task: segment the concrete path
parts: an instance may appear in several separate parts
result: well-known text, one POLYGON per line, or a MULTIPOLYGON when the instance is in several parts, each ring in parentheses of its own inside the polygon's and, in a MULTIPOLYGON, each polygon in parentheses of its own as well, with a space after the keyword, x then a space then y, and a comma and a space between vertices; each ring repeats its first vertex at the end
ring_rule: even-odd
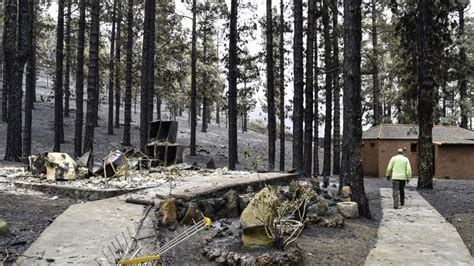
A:
MULTIPOLYGON (((138 222, 144 215, 144 206, 125 203, 123 200, 116 198, 102 200, 73 205, 57 218, 24 253, 22 257, 17 261, 17 265, 65 265, 69 264, 90 265, 109 264, 101 251, 104 250, 111 261, 113 257, 107 247, 115 237, 119 237, 122 242, 121 234, 124 230, 126 235, 128 226, 132 234, 136 229, 138 222)), ((141 231, 144 234, 150 234, 155 232, 151 223, 154 214, 152 209, 148 215, 149 219, 145 220, 144 224, 141 231)))
POLYGON ((453 225, 446 221, 418 192, 406 190, 406 204, 399 209, 393 209, 392 189, 388 188, 382 188, 381 191, 383 214, 383 218, 378 233, 378 239, 375 247, 369 254, 366 261, 366 265, 474 265, 474 259, 470 254, 467 248, 453 225))

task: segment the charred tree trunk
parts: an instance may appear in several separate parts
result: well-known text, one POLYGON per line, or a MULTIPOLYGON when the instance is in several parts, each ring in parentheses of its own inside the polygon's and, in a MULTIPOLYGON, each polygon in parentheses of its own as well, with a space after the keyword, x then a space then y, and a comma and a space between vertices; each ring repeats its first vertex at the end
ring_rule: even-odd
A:
POLYGON ((196 100, 197 96, 196 79, 196 63, 197 59, 196 50, 197 35, 196 30, 196 18, 197 14, 196 3, 197 0, 193 0, 192 11, 193 15, 192 20, 192 39, 191 62, 191 102, 190 106, 191 120, 191 125, 190 148, 190 156, 196 156, 196 137, 197 115, 196 100))
POLYGON ((229 170, 235 170, 238 159, 237 130, 237 76, 238 72, 237 67, 237 41, 238 37, 237 24, 237 16, 238 0, 231 0, 230 26, 229 47, 229 75, 228 104, 229 134, 228 132, 229 146, 229 170))
POLYGON ((373 106, 374 117, 373 126, 379 125, 381 122, 382 114, 380 98, 380 87, 379 78, 378 55, 378 42, 377 27, 376 22, 377 24, 377 19, 376 0, 372 0, 371 6, 372 12, 372 43, 373 57, 372 61, 373 65, 373 106))
POLYGON ((203 96, 202 103, 202 126, 201 131, 203 132, 207 132, 208 114, 207 109, 208 111, 208 98, 205 96, 203 96))
POLYGON ((279 35, 280 33, 279 40, 279 69, 280 75, 279 73, 280 81, 280 112, 279 116, 280 124, 280 155, 279 170, 284 172, 285 168, 285 85, 284 68, 285 66, 284 57, 284 7, 283 0, 280 0, 280 29, 279 35))
POLYGON ((4 41, 4 50, 8 71, 8 102, 7 125, 7 142, 5 156, 5 160, 14 161, 19 161, 22 154, 22 81, 24 68, 28 55, 28 36, 29 32, 28 9, 28 0, 20 0, 17 7, 16 1, 5 1, 4 17, 7 31, 4 35, 9 37, 5 40, 12 40, 10 41, 4 41))
POLYGON ((7 113, 8 107, 7 109, 8 101, 8 77, 9 75, 7 71, 8 70, 6 66, 5 49, 4 51, 5 46, 6 32, 8 31, 7 27, 8 25, 5 21, 7 21, 7 16, 5 15, 6 9, 6 3, 5 1, 3 10, 4 12, 3 17, 4 19, 4 25, 2 39, 2 48, 3 46, 2 55, 2 104, 1 113, 2 111, 1 120, 3 122, 7 122, 7 113))
POLYGON ((349 185, 352 189, 352 198, 358 205, 360 215, 370 219, 371 217, 368 200, 365 193, 364 182, 364 178, 362 170, 361 143, 362 136, 361 79, 361 41, 362 37, 361 26, 361 0, 344 0, 344 65, 343 69, 344 83, 343 99, 344 103, 343 142, 342 180, 344 185, 349 185))
POLYGON ((331 176, 331 153, 332 135, 331 137, 332 129, 332 81, 333 73, 331 73, 332 64, 331 63, 331 49, 332 51, 331 43, 330 28, 329 21, 330 23, 329 10, 329 0, 323 0, 322 17, 323 20, 324 48, 325 78, 325 91, 326 95, 325 100, 325 104, 326 108, 325 113, 324 152, 323 170, 322 175, 325 176, 331 176))
MULTIPOLYGON (((341 144, 341 137, 340 116, 341 118, 340 109, 340 96, 339 71, 335 71, 333 75, 334 101, 334 114, 333 121, 334 125, 333 144, 333 172, 336 176, 340 174, 340 164, 341 158, 340 154, 341 144)), ((339 57, 339 43, 338 8, 338 1, 332 1, 331 6, 333 17, 332 15, 333 29, 332 45, 333 51, 333 68, 338 68, 340 64, 339 57)))
MULTIPOLYGON (((202 127, 201 131, 203 132, 207 132, 208 124, 208 119, 209 111, 208 113, 209 105, 208 101, 207 92, 203 87, 202 90, 202 127)), ((205 64, 209 63, 207 61, 207 34, 208 34, 206 29, 204 29, 203 36, 203 63, 205 64)), ((208 77, 206 72, 204 72, 203 75, 204 84, 207 84, 207 81, 208 77)))
MULTIPOLYGON (((216 123, 220 128, 220 110, 221 112, 219 102, 216 102, 216 123)), ((181 116, 181 113, 180 114, 181 116)))
POLYGON ((304 113, 303 106, 303 92, 304 84, 303 61, 303 21, 302 0, 295 0, 294 3, 294 77, 293 118, 293 166, 301 176, 303 173, 303 117, 304 113))
POLYGON ((156 49, 155 40, 155 32, 156 4, 156 0, 150 0, 149 8, 150 16, 148 28, 149 28, 149 62, 148 75, 147 73, 148 79, 148 103, 147 122, 148 120, 147 127, 147 135, 148 131, 149 124, 153 119, 154 101, 156 92, 155 89, 155 75, 154 77, 155 69, 155 47, 156 49))
POLYGON ((70 107, 69 108, 70 92, 70 79, 71 57, 71 3, 72 5, 71 0, 67 0, 66 29, 65 52, 66 60, 64 80, 64 90, 65 94, 64 103, 64 115, 65 117, 69 117, 70 107))
POLYGON ((23 141, 23 156, 28 156, 31 154, 32 130, 32 113, 34 100, 34 96, 36 83, 36 48, 35 29, 36 9, 36 5, 34 0, 28 0, 28 10, 29 14, 28 19, 28 55, 26 71, 26 77, 25 100, 25 119, 23 141))
POLYGON ((319 74, 318 63, 318 47, 317 28, 318 28, 317 24, 317 20, 315 18, 314 29, 314 65, 313 63, 314 71, 314 76, 313 80, 314 84, 314 104, 313 123, 314 131, 313 140, 314 144, 313 149, 313 176, 318 178, 319 174, 319 116, 319 93, 318 78, 319 74))
POLYGON ((305 110, 305 114, 304 121, 305 119, 304 138, 304 160, 303 173, 305 177, 311 177, 312 170, 312 166, 313 138, 313 107, 313 70, 314 41, 315 21, 315 10, 316 0, 309 0, 308 15, 307 36, 306 63, 306 78, 305 101, 306 106, 305 110))
POLYGON ((123 140, 122 144, 126 146, 131 146, 130 138, 131 124, 131 116, 132 94, 132 85, 133 49, 133 0, 128 0, 127 30, 126 66, 126 89, 125 94, 124 117, 124 133, 123 140))
POLYGON ((60 152, 60 145, 63 141, 63 133, 62 135, 63 127, 63 59, 64 57, 63 52, 64 24, 64 0, 58 0, 58 18, 56 36, 56 68, 55 73, 54 94, 55 104, 54 135, 54 144, 53 151, 60 152))
POLYGON ((274 82, 274 70, 273 47, 273 29, 272 6, 272 0, 266 0, 266 49, 267 91, 268 122, 268 155, 269 171, 273 171, 275 167, 275 155, 276 133, 275 101, 274 82))
POLYGON ((121 76, 122 78, 121 71, 121 50, 122 46, 121 39, 121 34, 122 12, 122 1, 118 0, 116 13, 117 17, 116 24, 116 33, 115 56, 115 112, 115 127, 118 128, 120 127, 120 113, 121 91, 121 76))
POLYGON ((140 127, 140 149, 144 151, 148 135, 148 126, 150 119, 150 112, 152 115, 153 108, 150 109, 150 98, 153 99, 153 84, 154 84, 152 75, 154 62, 154 31, 155 9, 155 0, 146 0, 145 3, 144 34, 143 40, 142 63, 141 84, 140 127))
POLYGON ((79 26, 77 40, 77 57, 76 80, 76 106, 75 129, 74 152, 75 157, 81 156, 82 152, 82 139, 83 117, 83 111, 84 77, 84 58, 85 36, 85 4, 85 0, 80 0, 79 5, 79 26))
MULTIPOLYGON (((466 48, 462 45, 459 52, 459 60, 460 60, 459 64, 460 68, 459 73, 459 81, 458 81, 460 93, 460 102, 461 120, 460 127, 467 129, 468 127, 468 118, 469 110, 468 112, 467 102, 469 101, 467 84, 467 77, 466 73, 467 67, 467 63, 466 48)), ((459 33, 460 39, 463 39, 465 34, 464 8, 465 7, 461 6, 458 11, 459 15, 459 33)))
POLYGON ((112 13, 112 25, 111 34, 110 47, 109 70, 108 93, 108 134, 113 136, 114 132, 113 110, 114 104, 114 72, 115 68, 114 64, 115 58, 114 60, 115 38, 116 33, 115 30, 116 24, 117 4, 118 0, 114 0, 113 8, 112 13))
POLYGON ((93 153, 93 147, 95 122, 97 117, 97 111, 96 107, 98 102, 97 93, 99 89, 99 33, 100 29, 99 25, 100 7, 99 0, 92 0, 91 5, 91 20, 90 33, 89 56, 89 70, 87 90, 87 107, 86 122, 83 152, 92 151, 93 153))
POLYGON ((418 189, 433 189, 433 178, 434 170, 433 159, 434 153, 432 140, 433 118, 433 96, 434 86, 431 76, 430 78, 431 68, 430 61, 433 55, 430 52, 430 34, 432 34, 431 23, 431 18, 435 17, 431 9, 432 1, 424 0, 418 0, 417 28, 418 46, 418 98, 418 118, 419 128, 418 145, 419 149, 418 156, 418 170, 419 176, 418 185, 418 189))

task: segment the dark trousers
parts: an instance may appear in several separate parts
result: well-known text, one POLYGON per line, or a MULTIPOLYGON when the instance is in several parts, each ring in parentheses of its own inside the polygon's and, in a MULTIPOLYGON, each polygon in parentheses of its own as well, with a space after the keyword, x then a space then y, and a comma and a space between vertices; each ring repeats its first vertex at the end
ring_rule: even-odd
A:
POLYGON ((404 180, 392 180, 393 195, 394 205, 396 207, 398 207, 399 203, 402 205, 404 205, 405 199, 405 193, 404 189, 406 184, 406 181, 404 180))

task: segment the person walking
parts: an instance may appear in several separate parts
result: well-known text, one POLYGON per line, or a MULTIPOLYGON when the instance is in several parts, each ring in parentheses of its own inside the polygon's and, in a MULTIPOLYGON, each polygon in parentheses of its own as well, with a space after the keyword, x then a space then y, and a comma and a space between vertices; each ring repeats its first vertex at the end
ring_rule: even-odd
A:
POLYGON ((408 183, 412 176, 412 172, 410 162, 408 158, 404 154, 404 150, 401 148, 399 148, 396 155, 392 157, 387 168, 386 175, 388 179, 391 178, 392 180, 393 197, 394 203, 394 208, 397 209, 399 208, 399 203, 402 207, 405 202, 405 196, 404 189, 406 184, 408 183))

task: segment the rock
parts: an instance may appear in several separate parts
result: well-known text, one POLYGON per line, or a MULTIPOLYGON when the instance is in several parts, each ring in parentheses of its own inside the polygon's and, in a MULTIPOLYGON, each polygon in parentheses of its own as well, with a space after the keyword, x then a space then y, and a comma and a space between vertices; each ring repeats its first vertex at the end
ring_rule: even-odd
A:
POLYGON ((341 200, 344 201, 350 201, 351 193, 351 188, 348 186, 343 186, 341 190, 340 197, 341 195, 341 200))
POLYGON ((10 234, 10 230, 9 226, 6 222, 6 221, 0 218, 0 236, 4 236, 10 234))
POLYGON ((183 219, 181 220, 180 224, 193 225, 195 221, 196 222, 202 220, 202 215, 197 203, 193 202, 190 202, 187 209, 183 219))
POLYGON ((330 178, 326 176, 324 176, 323 179, 323 188, 327 188, 329 185, 330 178))
POLYGON ((64 153, 54 152, 50 152, 45 155, 45 161, 47 180, 75 180, 77 173, 77 168, 76 164, 72 158, 68 154, 64 153))
POLYGON ((227 261, 227 258, 223 256, 218 257, 215 261, 216 263, 223 264, 227 261))
POLYGON ((344 218, 341 214, 337 214, 336 217, 335 217, 331 219, 323 219, 321 223, 322 223, 323 226, 330 228, 340 228, 344 227, 344 218))
POLYGON ((176 204, 176 200, 173 198, 169 198, 171 199, 168 199, 163 202, 162 203, 160 207, 159 212, 162 216, 162 224, 167 226, 170 230, 175 230, 178 223, 177 221, 176 204))
POLYGON ((224 194, 223 199, 225 203, 225 213, 224 217, 229 218, 235 218, 239 217, 239 198, 237 192, 234 190, 229 190, 224 194))
POLYGON ((216 249, 213 250, 208 253, 208 257, 211 261, 216 259, 216 258, 220 257, 220 256, 222 252, 221 250, 216 248, 216 249))
POLYGON ((250 202, 251 198, 252 198, 251 195, 247 194, 243 194, 245 195, 239 195, 239 210, 243 210, 247 207, 250 202))
POLYGON ((77 179, 87 179, 85 178, 89 177, 89 170, 87 168, 83 167, 78 167, 77 175, 77 179))
POLYGON ((42 174, 46 174, 45 159, 45 155, 43 154, 39 154, 37 155, 29 156, 28 158, 30 166, 30 171, 31 171, 33 176, 39 176, 42 174))
POLYGON ((278 197, 274 191, 267 187, 266 187, 257 193, 246 208, 245 208, 240 217, 240 222, 242 226, 242 239, 244 247, 252 247, 271 246, 272 240, 267 235, 265 231, 265 224, 273 223, 274 213, 274 207, 278 202, 278 197))
POLYGON ((262 254, 260 257, 257 258, 257 265, 271 265, 273 261, 272 257, 267 253, 262 254))
POLYGON ((317 207, 317 215, 320 216, 324 216, 327 212, 329 208, 328 201, 325 199, 323 198, 318 202, 317 207))
POLYGON ((340 202, 336 204, 337 208, 337 212, 341 214, 342 216, 346 218, 353 219, 358 217, 358 206, 356 202, 340 202))
POLYGON ((325 191, 325 193, 323 195, 324 198, 328 199, 332 199, 334 196, 334 194, 330 191, 325 191))
POLYGON ((207 163, 206 165, 207 169, 216 169, 216 165, 214 160, 212 157, 207 163))
POLYGON ((256 260, 253 256, 247 255, 245 255, 241 257, 240 260, 242 266, 254 266, 256 264, 256 260))

